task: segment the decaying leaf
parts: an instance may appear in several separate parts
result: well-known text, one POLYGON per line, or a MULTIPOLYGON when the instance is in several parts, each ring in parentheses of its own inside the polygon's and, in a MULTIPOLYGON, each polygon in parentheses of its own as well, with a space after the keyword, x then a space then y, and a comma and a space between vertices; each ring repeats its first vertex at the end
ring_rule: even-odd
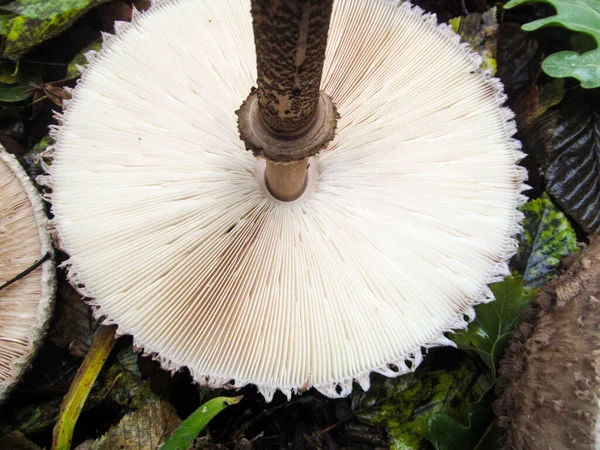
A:
POLYGON ((86 67, 88 63, 88 61, 85 55, 91 51, 99 51, 102 46, 102 41, 96 41, 85 47, 72 59, 67 68, 67 72, 65 78, 67 80, 78 78, 81 74, 81 70, 79 69, 86 67))
POLYGON ((523 223, 523 231, 518 237, 519 249, 511 262, 512 269, 523 275, 525 288, 536 288, 542 286, 547 281, 556 276, 556 270, 561 258, 577 251, 577 242, 575 233, 563 213, 558 210, 547 195, 543 195, 542 197, 531 201, 522 206, 521 210, 525 216, 523 223))
POLYGON ((470 44, 483 58, 482 69, 490 71, 493 75, 497 70, 496 55, 496 41, 498 29, 498 24, 496 18, 496 9, 495 7, 483 13, 473 13, 469 14, 465 17, 457 17, 450 20, 450 24, 455 32, 460 32, 462 39, 470 44))
POLYGON ((149 403, 139 410, 123 417, 119 423, 111 428, 107 433, 93 443, 92 450, 121 450, 158 449, 164 441, 166 437, 170 434, 180 425, 181 421, 172 405, 163 401, 149 403))
MULTIPOLYGON (((43 173, 43 169, 41 163, 42 153, 47 150, 50 146, 54 144, 54 139, 49 136, 45 136, 28 151, 23 157, 22 161, 25 168, 30 177, 34 179, 43 173)), ((76 307, 81 309, 83 313, 84 307, 86 312, 91 318, 91 309, 81 301, 81 297, 77 295, 77 299, 69 297, 69 301, 64 301, 67 303, 73 301, 72 306, 79 305, 76 307)), ((60 302, 56 307, 55 312, 55 318, 61 315, 56 311, 61 308, 60 302)), ((59 286, 59 288, 59 298, 61 295, 59 286)), ((73 323, 72 326, 76 327, 77 325, 73 323)), ((52 163, 47 161, 48 165, 52 163)))
POLYGON ((38 446, 26 438, 24 434, 18 431, 6 436, 0 438, 0 449, 21 450, 41 450, 38 446))
POLYGON ((524 25, 523 30, 532 31, 548 25, 559 25, 572 30, 588 34, 596 40, 597 48, 581 54, 571 51, 563 51, 554 54, 545 59, 542 65, 543 70, 550 76, 560 78, 573 77, 579 80, 583 88, 591 88, 600 87, 600 10, 597 0, 511 0, 504 7, 508 9, 534 1, 542 1, 549 3, 555 7, 557 14, 547 18, 534 21, 524 25))
POLYGON ((370 390, 366 392, 354 391, 352 401, 353 410, 357 418, 369 424, 387 427, 392 450, 419 450, 426 447, 427 440, 426 433, 428 420, 433 414, 460 408, 465 403, 469 404, 477 402, 491 386, 493 381, 488 372, 475 358, 465 358, 465 360, 448 368, 431 368, 426 363, 414 373, 395 379, 374 379, 370 390))
POLYGON ((63 107, 63 101, 70 99, 71 96, 69 92, 60 86, 56 86, 52 83, 46 83, 39 85, 33 82, 30 82, 29 85, 33 88, 43 92, 44 96, 40 96, 35 100, 36 102, 46 98, 50 99, 55 105, 61 108, 63 107))
POLYGON ((147 381, 141 379, 141 375, 137 363, 137 355, 130 346, 128 346, 120 351, 117 356, 118 361, 109 367, 106 372, 104 378, 104 387, 110 398, 116 403, 122 406, 132 409, 141 409, 148 403, 152 403, 159 400, 158 396, 153 392, 147 381))
POLYGON ((16 0, 0 8, 7 13, 0 17, 0 32, 5 38, 3 55, 12 58, 16 58, 42 42, 60 34, 72 25, 76 20, 90 9, 108 0, 56 0, 50 1, 28 0, 16 0))
POLYGON ((60 348, 67 348, 72 355, 77 357, 82 358, 86 355, 92 343, 99 326, 98 322, 93 317, 91 309, 75 291, 66 280, 62 279, 59 282, 56 306, 54 316, 54 321, 49 333, 49 337, 54 344, 60 348))
POLYGON ((545 113, 549 109, 559 104, 565 98, 564 80, 560 79, 553 79, 549 82, 538 86, 534 84, 527 89, 512 103, 511 108, 515 114, 518 127, 522 129, 526 127, 545 113))

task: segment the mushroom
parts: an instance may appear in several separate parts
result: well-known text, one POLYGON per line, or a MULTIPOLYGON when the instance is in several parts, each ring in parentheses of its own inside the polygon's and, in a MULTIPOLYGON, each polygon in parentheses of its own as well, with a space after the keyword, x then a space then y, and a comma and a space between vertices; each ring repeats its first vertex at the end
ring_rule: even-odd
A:
POLYGON ((569 268, 562 276, 545 285, 532 303, 532 307, 523 314, 522 322, 511 338, 511 342, 500 364, 497 392, 499 397, 494 406, 503 439, 503 448, 529 450, 592 450, 600 447, 600 286, 600 238, 594 237, 589 247, 573 259, 569 268))
POLYGON ((437 25, 436 18, 409 4, 377 0, 336 2, 333 6, 322 79, 302 65, 326 46, 311 27, 327 21, 310 13, 324 1, 254 0, 255 30, 274 33, 254 39, 249 1, 165 0, 116 27, 116 35, 105 35, 102 51, 89 55, 90 62, 53 134, 57 142, 48 154, 53 160, 41 181, 51 189, 53 223, 60 247, 70 255, 68 276, 107 324, 118 324, 118 333, 133 335, 135 345, 152 354, 170 371, 187 366, 196 382, 214 387, 255 385, 269 401, 278 388, 287 395, 312 387, 331 397, 349 395, 354 380, 368 390, 370 372, 394 376, 416 369, 424 348, 452 344, 443 334, 466 326, 476 304, 493 300, 487 284, 502 279, 508 272, 506 260, 515 252, 525 171, 517 165, 522 156, 500 82, 480 70, 481 59, 446 25, 437 25), (265 119, 271 101, 273 116, 290 117, 303 128, 312 126, 300 118, 308 91, 318 103, 313 121, 323 128, 304 141, 302 152, 276 153, 296 130, 263 130, 279 119, 265 119), (260 12, 260 4, 285 5, 292 25, 270 24, 286 14, 260 12), (262 69, 291 42, 292 51, 282 56, 279 73, 262 69), (257 78, 255 48, 259 55, 258 90, 249 93, 257 78), (284 71, 297 85, 277 79, 284 71))
POLYGON ((55 276, 52 244, 46 228, 47 222, 43 202, 28 176, 15 158, 0 146, 0 402, 4 400, 31 361, 43 338, 51 315, 55 290, 55 276))

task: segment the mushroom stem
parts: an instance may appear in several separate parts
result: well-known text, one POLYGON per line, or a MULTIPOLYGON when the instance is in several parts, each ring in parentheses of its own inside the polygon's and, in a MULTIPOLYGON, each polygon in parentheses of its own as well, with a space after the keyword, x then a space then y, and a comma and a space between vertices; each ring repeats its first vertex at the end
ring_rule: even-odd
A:
POLYGON ((305 189, 307 181, 308 158, 290 163, 278 163, 268 160, 267 161, 265 173, 265 179, 268 190, 277 199, 285 202, 294 200, 300 197, 305 189))
POLYGON ((292 201, 301 195, 306 185, 307 159, 320 151, 333 139, 337 121, 337 112, 331 98, 320 91, 320 87, 333 0, 252 0, 253 29, 257 59, 258 89, 253 90, 237 112, 239 133, 247 149, 252 150, 254 154, 267 159, 266 181, 273 196, 283 201, 292 201))
POLYGON ((309 125, 315 114, 318 102, 330 20, 332 11, 333 0, 252 0, 253 25, 257 59, 258 79, 258 100, 261 116, 268 127, 276 133, 288 133, 297 131, 309 125))

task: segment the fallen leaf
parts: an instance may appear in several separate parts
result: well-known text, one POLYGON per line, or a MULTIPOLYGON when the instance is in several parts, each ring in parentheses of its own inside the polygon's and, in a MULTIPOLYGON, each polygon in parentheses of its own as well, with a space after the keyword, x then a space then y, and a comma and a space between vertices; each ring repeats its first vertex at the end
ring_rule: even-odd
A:
POLYGON ((57 347, 68 349, 71 354, 76 357, 81 358, 85 357, 93 341, 99 326, 98 322, 93 318, 92 311, 89 305, 86 304, 82 298, 71 286, 66 280, 60 278, 59 283, 53 323, 49 333, 49 338, 57 347))
POLYGON ((523 274, 525 288, 538 288, 557 275, 556 271, 559 263, 562 258, 578 250, 576 235, 563 213, 556 208, 548 196, 544 194, 541 198, 532 200, 524 205, 519 209, 524 213, 523 230, 518 236, 519 246, 518 253, 511 259, 511 268, 518 273, 523 274))
POLYGON ((521 314, 528 305, 536 292, 524 289, 523 278, 511 276, 500 282, 489 286, 497 300, 476 306, 476 317, 469 325, 467 329, 448 335, 459 349, 476 352, 490 370, 491 376, 495 377, 497 365, 507 344, 509 334, 516 327, 521 314))
POLYGON ((521 132, 523 142, 533 161, 540 166, 546 189, 559 206, 587 232, 591 234, 600 232, 600 92, 586 91, 579 89, 567 97, 560 105, 549 110, 521 132))
POLYGON ((455 32, 459 33, 464 41, 469 43, 473 49, 479 53, 483 58, 482 69, 489 70, 493 74, 497 71, 496 52, 496 45, 498 29, 498 24, 496 18, 497 8, 494 7, 483 13, 472 13, 462 17, 457 17, 450 20, 450 24, 455 32))
POLYGON ((56 0, 50 1, 28 0, 16 0, 0 7, 0 9, 9 13, 0 17, 0 32, 4 37, 4 44, 3 55, 10 58, 17 58, 42 42, 56 36, 66 30, 80 17, 92 8, 109 0, 56 0))
POLYGON ((136 450, 145 449, 149 450, 158 449, 164 441, 166 436, 170 434, 180 425, 181 421, 172 405, 166 402, 159 401, 154 403, 149 403, 139 410, 123 417, 118 424, 110 428, 108 432, 94 442, 92 446, 92 450, 136 450))
POLYGON ((91 51, 99 51, 102 46, 102 41, 96 41, 85 47, 72 59, 67 68, 67 72, 64 80, 69 80, 77 78, 81 75, 80 67, 81 68, 87 67, 88 61, 85 55, 91 51))
POLYGON ((475 359, 468 357, 461 362, 454 361, 454 366, 439 368, 432 368, 426 365, 427 361, 413 373, 394 379, 374 379, 370 390, 366 392, 353 391, 352 408, 357 418, 371 425, 387 427, 389 437, 389 443, 392 450, 418 450, 426 448, 428 440, 426 435, 429 418, 434 414, 454 410, 478 401, 492 386, 492 380, 487 370, 475 359))

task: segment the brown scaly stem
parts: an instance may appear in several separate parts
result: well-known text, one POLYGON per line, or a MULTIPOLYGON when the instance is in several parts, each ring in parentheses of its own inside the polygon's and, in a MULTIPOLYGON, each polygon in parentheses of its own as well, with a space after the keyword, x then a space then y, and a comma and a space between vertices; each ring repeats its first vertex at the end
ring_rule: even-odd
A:
POLYGON ((319 90, 320 86, 333 0, 252 0, 252 10, 258 73, 258 89, 254 89, 238 111, 240 136, 245 143, 247 149, 252 150, 254 155, 267 158, 267 185, 274 196, 284 201, 294 200, 303 192, 306 181, 307 159, 320 151, 333 139, 337 118, 337 112, 330 98, 319 90))

